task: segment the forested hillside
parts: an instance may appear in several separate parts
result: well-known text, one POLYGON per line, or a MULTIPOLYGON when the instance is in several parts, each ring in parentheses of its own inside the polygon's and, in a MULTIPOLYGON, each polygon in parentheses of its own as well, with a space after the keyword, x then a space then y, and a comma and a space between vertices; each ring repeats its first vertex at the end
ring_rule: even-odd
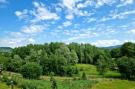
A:
MULTIPOLYGON (((99 75, 103 75, 107 73, 109 71, 116 71, 120 73, 121 74, 121 78, 125 79, 134 80, 135 78, 135 44, 130 42, 124 43, 121 47, 112 49, 113 50, 109 50, 105 48, 99 48, 89 44, 85 44, 71 43, 67 45, 67 44, 56 42, 54 42, 50 43, 46 43, 42 45, 32 44, 26 46, 14 48, 11 52, 1 52, 0 55, 0 63, 3 70, 22 74, 23 77, 27 79, 40 79, 40 76, 64 76, 73 77, 71 76, 78 77, 75 75, 77 75, 84 69, 79 69, 84 67, 78 67, 77 64, 86 64, 95 66, 96 70, 97 70, 99 75)), ((90 72, 92 70, 86 70, 88 71, 83 71, 82 75, 82 79, 87 79, 87 74, 95 74, 94 71, 90 72)))
POLYGON ((0 47, 0 52, 11 52, 12 50, 12 48, 8 47, 0 47))

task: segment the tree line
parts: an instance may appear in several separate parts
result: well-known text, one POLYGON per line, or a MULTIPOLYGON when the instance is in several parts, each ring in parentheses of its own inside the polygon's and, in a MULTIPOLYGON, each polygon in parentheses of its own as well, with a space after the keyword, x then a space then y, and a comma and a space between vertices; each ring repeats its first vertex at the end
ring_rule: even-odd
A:
POLYGON ((96 65, 97 69, 98 70, 100 74, 104 74, 108 69, 118 70, 121 74, 123 78, 134 79, 135 77, 135 57, 134 59, 135 53, 135 44, 130 42, 125 43, 119 48, 115 48, 111 50, 110 50, 103 48, 99 48, 89 44, 84 44, 72 43, 68 44, 57 42, 52 42, 50 43, 46 43, 42 45, 38 44, 30 44, 26 46, 14 48, 11 53, 0 53, 0 64, 3 64, 5 70, 10 71, 22 73, 25 78, 30 78, 28 79, 34 78, 38 78, 41 74, 44 75, 51 75, 51 74, 63 76, 73 76, 71 75, 76 74, 79 72, 75 64, 79 63, 90 64, 96 65), (37 74, 35 73, 38 72, 37 74), (34 74, 36 75, 31 75, 34 74))

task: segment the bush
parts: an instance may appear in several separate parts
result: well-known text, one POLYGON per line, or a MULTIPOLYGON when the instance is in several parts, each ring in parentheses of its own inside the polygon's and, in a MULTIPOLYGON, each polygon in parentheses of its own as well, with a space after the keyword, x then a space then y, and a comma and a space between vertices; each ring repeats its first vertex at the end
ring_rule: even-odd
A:
POLYGON ((86 74, 87 73, 83 72, 82 77, 83 80, 87 80, 86 74))
POLYGON ((123 78, 130 79, 135 79, 135 58, 129 58, 125 56, 123 57, 118 59, 117 64, 120 72, 123 78))
POLYGON ((38 79, 42 73, 42 66, 41 68, 38 64, 34 63, 28 63, 24 65, 21 67, 21 74, 22 74, 24 78, 31 79, 38 79))
POLYGON ((52 82, 51 87, 53 89, 57 89, 57 85, 56 81, 53 77, 53 76, 50 78, 51 84, 52 82))

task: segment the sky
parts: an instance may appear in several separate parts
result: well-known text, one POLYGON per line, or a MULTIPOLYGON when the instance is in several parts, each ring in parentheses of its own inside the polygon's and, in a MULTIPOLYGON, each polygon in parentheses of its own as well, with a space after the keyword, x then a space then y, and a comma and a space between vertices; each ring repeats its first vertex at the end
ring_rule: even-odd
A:
POLYGON ((105 47, 109 46, 120 45, 124 43, 125 42, 135 42, 135 0, 0 0, 0 47, 14 47, 23 46, 29 44, 41 44, 53 42, 63 42, 67 44, 72 42, 83 43, 89 43, 96 46, 101 47, 105 47))

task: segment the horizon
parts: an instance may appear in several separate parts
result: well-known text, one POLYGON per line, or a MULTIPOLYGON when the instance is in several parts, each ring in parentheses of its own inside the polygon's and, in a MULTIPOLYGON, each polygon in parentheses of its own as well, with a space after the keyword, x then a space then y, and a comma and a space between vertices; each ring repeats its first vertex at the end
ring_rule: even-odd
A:
MULTIPOLYGON (((107 46, 98 46, 88 43, 83 43, 71 42, 70 43, 58 42, 59 43, 65 43, 63 44, 68 45, 72 43, 83 44, 89 44, 98 48, 102 48, 115 47, 123 45, 124 43, 119 45, 107 46)), ((30 45, 45 45, 43 44, 47 44, 46 43, 40 44, 36 43, 34 44, 28 44, 21 46, 12 47, 8 46, 0 46, 0 48, 10 48, 14 49, 15 48, 22 47, 30 45)), ((50 43, 47 43, 48 44, 52 43, 52 42, 48 42, 50 43)), ((55 42, 53 42, 53 43, 57 43, 55 42)), ((125 41, 125 43, 126 43, 126 42, 125 41)))
POLYGON ((66 44, 74 42, 77 43, 88 43, 97 47, 107 47, 120 45, 126 42, 135 42, 134 38, 135 36, 135 0, 96 0, 98 1, 90 0, 25 0, 18 0, 20 1, 14 0, 0 0, 0 32, 1 30, 0 37, 0 47, 10 47, 12 48, 21 46, 25 46, 28 44, 41 44, 53 42, 62 42, 66 44))

